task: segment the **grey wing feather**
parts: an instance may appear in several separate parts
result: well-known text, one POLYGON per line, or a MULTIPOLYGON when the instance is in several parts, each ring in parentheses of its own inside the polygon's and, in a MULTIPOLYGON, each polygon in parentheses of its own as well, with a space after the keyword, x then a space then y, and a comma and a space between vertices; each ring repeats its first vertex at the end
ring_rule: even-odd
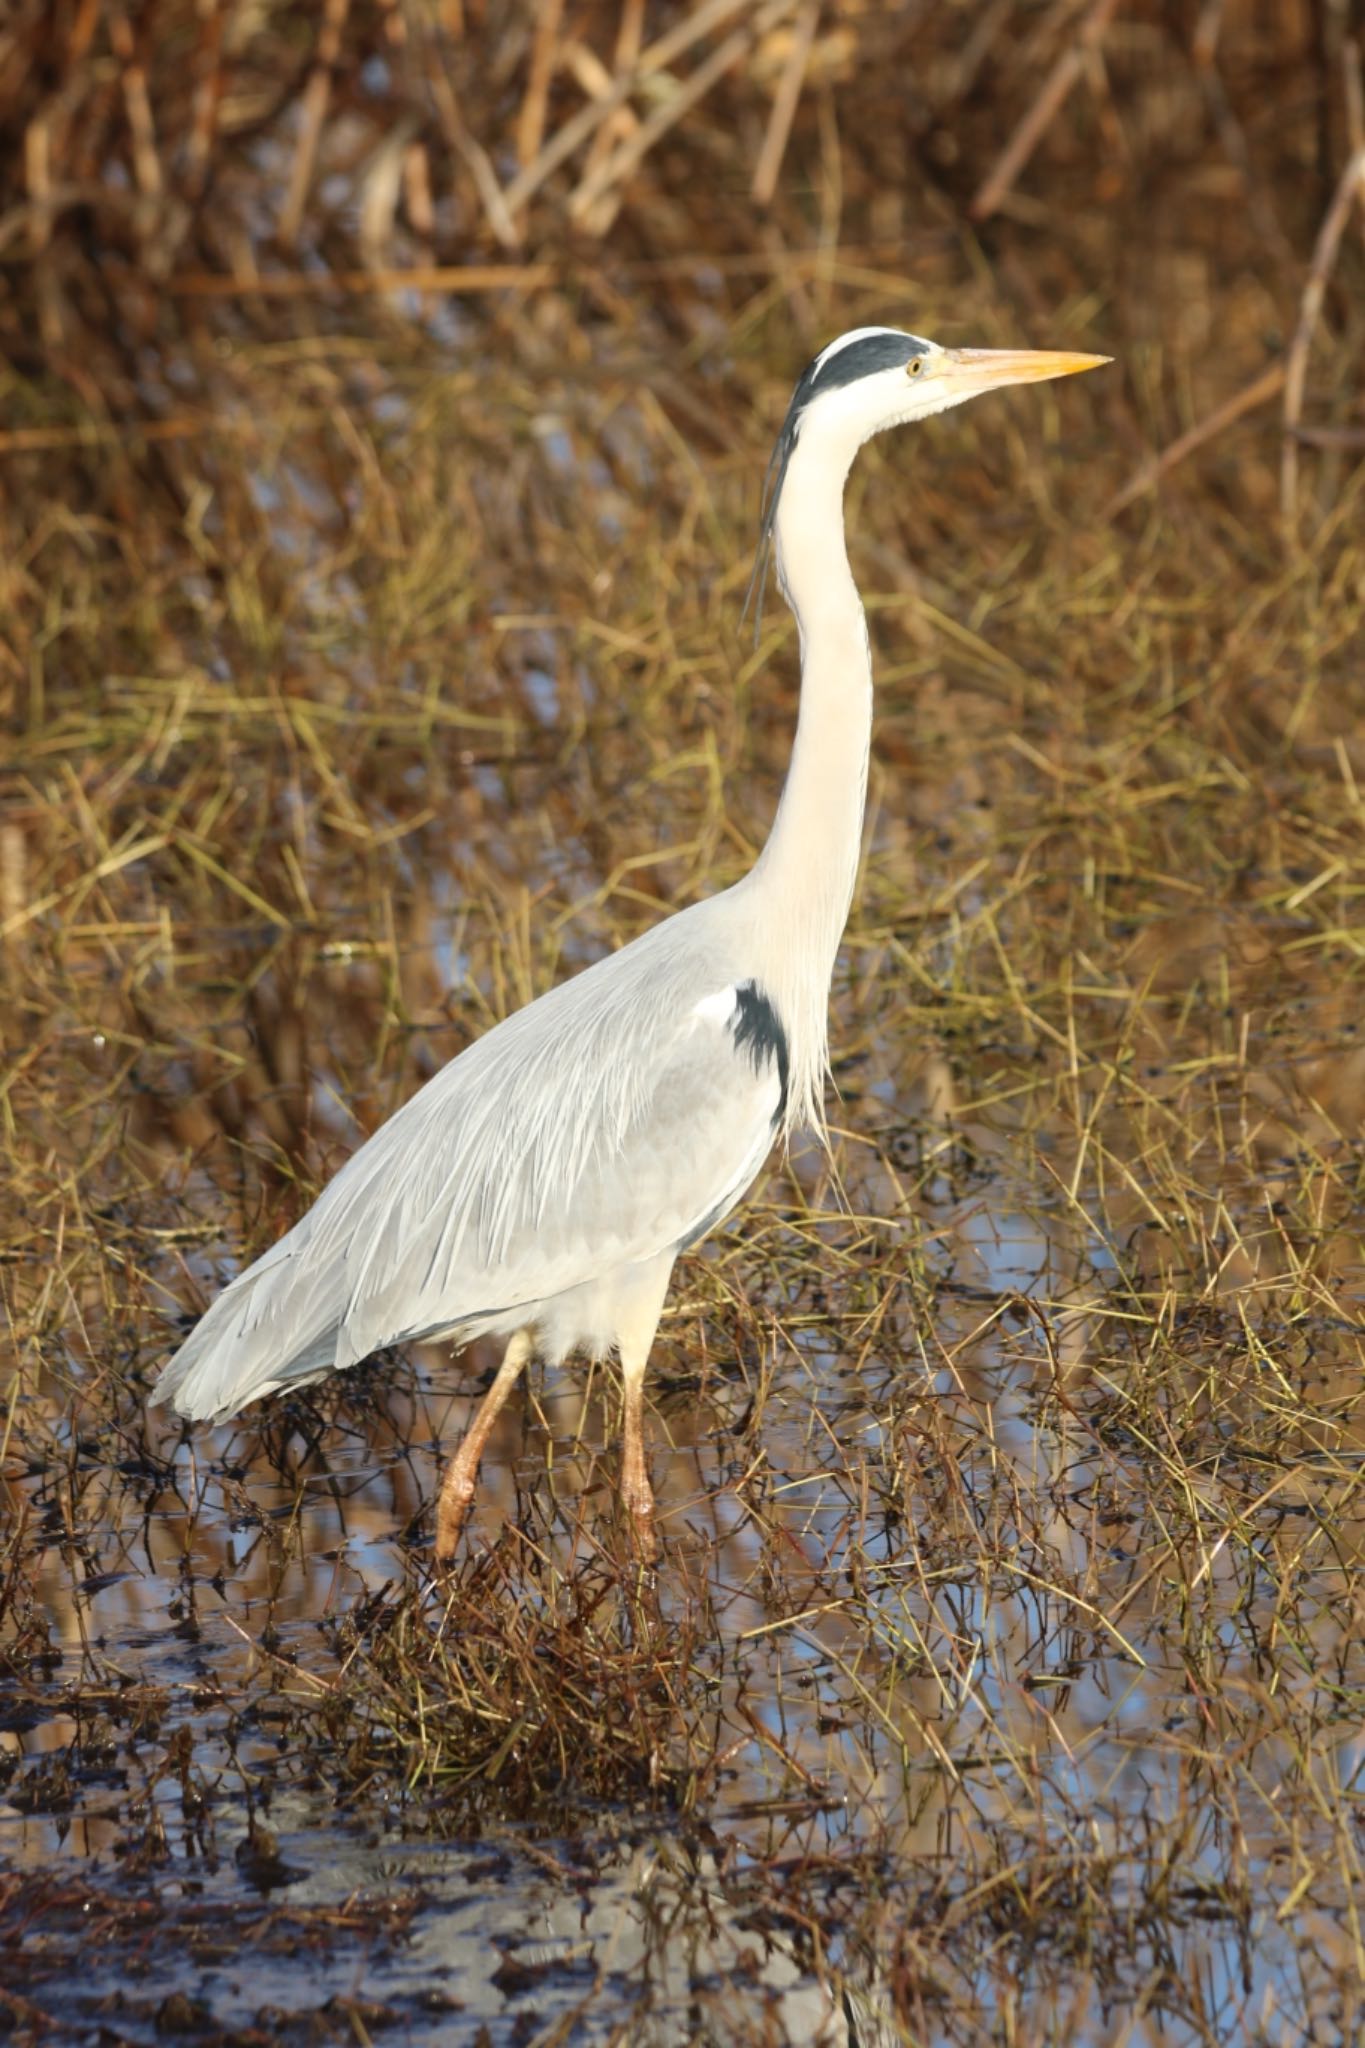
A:
POLYGON ((781 1084, 774 1060, 751 1056, 714 998, 733 978, 731 948, 686 935, 695 913, 684 913, 501 1023, 435 1076, 349 1159, 299 1224, 220 1295, 165 1369, 152 1396, 195 1418, 227 1414, 262 1394, 352 1365, 385 1344, 476 1330, 480 1323, 689 1242, 731 1206, 763 1164, 780 1111, 781 1084))

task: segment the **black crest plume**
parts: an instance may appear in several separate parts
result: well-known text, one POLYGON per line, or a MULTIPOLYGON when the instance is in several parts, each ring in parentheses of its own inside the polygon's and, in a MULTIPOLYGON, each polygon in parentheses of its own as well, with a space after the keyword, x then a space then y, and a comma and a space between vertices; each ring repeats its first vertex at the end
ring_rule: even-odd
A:
POLYGON ((816 398, 890 368, 903 368, 913 355, 928 353, 928 345, 920 338, 898 330, 878 328, 829 345, 807 365, 797 383, 765 473, 760 512, 760 533, 756 556, 741 615, 741 626, 753 606, 755 610, 754 645, 758 645, 761 628, 763 594, 767 569, 772 556, 775 519, 789 462, 797 441, 805 411, 816 398))

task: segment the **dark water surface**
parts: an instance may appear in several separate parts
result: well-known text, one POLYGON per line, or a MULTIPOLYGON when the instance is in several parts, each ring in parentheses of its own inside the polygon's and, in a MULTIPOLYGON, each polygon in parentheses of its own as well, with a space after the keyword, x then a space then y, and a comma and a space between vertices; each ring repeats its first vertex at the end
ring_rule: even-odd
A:
MULTIPOLYGON (((1266 334, 1292 331, 1302 266, 1275 271, 1226 161, 1176 180, 1171 104, 1197 157, 1208 109, 1185 53, 1132 11, 1112 54, 1143 117, 1113 128, 1102 76, 1074 95, 1076 205, 1011 220, 989 252, 936 185, 889 255, 838 251, 837 122, 811 114, 800 262, 753 229, 753 268, 621 271, 401 321, 385 298, 234 306, 196 371, 205 418, 139 471, 115 461, 100 511, 40 456, 14 468, 26 516, 6 550, 6 664, 25 679, 0 844, 0 1279, 14 1359, 0 1432, 0 2021, 22 2042, 914 2043, 914 2048, 1297 2048, 1365 2039, 1365 1307, 1362 999, 1365 577, 1351 431, 1308 469, 1294 548, 1279 524, 1280 428, 1250 418, 1129 514, 1106 509, 1137 460, 1264 371, 1266 334), (950 340, 1103 348, 1122 369, 973 406, 860 457, 847 507, 877 655, 876 721, 865 860, 832 996, 832 1152, 775 1161, 749 1206, 679 1268, 652 1366, 648 1438, 663 1548, 643 1561, 617 1513, 617 1392, 610 1373, 532 1373, 493 1437, 457 1569, 432 1577, 429 1505, 491 1359, 396 1358, 211 1431, 146 1416, 146 1394, 183 1320, 290 1224, 362 1135, 496 1018, 747 866, 771 819, 796 715, 797 636, 774 598, 756 650, 738 627, 763 465, 801 359, 844 327, 891 318, 950 340)), ((1354 418, 1354 298, 1317 342, 1322 418, 1354 418)), ((1291 179, 1272 188, 1306 251, 1317 218, 1291 179)), ((1325 149, 1287 72, 1300 167, 1325 149)), ((1013 126, 983 110, 990 156, 1013 126)))

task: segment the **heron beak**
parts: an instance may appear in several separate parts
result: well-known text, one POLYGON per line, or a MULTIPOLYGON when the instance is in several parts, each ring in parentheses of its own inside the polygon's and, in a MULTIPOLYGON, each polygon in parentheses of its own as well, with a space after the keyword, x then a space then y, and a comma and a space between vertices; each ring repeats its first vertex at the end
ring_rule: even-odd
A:
POLYGON ((1109 357, 1064 351, 1000 350, 963 348, 948 348, 935 366, 938 374, 956 394, 971 395, 1013 384, 1048 380, 1097 368, 1113 360, 1109 357))

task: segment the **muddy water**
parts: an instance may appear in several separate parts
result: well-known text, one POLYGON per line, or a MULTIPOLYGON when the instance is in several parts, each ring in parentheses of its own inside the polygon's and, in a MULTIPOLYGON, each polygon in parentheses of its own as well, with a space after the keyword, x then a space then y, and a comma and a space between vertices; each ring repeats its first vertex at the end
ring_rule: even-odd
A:
MULTIPOLYGON (((303 577, 252 682, 220 654, 109 682, 110 725, 64 745, 99 783, 100 833, 87 845, 67 785, 32 831, 35 872, 85 893, 19 957, 18 1072, 5 1083, 36 1160, 10 1240, 22 1361, 6 1411, 0 1789, 0 1982, 19 2028, 45 2014, 74 2039, 756 2042, 1348 2042, 1361 2030, 1362 1507, 1358 818, 1343 723, 1353 677, 1278 712, 1272 677, 1234 674, 1227 714, 1165 691, 1214 631, 1168 559, 1150 621, 1113 560, 1091 566, 1092 731, 1054 600, 1076 577, 1068 532, 990 648, 965 628, 941 643, 895 584, 874 619, 884 653, 868 856, 834 999, 837 1174, 804 1152, 678 1277, 655 1363, 649 1431, 663 1554, 643 1566, 616 1517, 615 1389, 601 1376, 534 1374, 490 1444, 464 1557, 449 1585, 431 1578, 428 1505, 488 1360, 417 1356, 212 1432, 145 1422, 165 1326, 281 1230, 354 1141, 493 1017, 742 866, 767 820, 791 736, 793 643, 785 625, 764 649, 762 692, 698 597, 728 550, 700 471, 659 436, 643 517, 679 554, 622 559, 589 604, 572 547, 589 402, 563 448, 520 394, 488 422, 400 405, 384 465, 412 496, 411 534, 362 466, 317 498, 303 577), (159 849, 106 874, 110 845, 159 849)), ((977 520, 985 472, 971 443, 938 472, 939 508, 972 508, 961 547, 883 546, 893 566, 924 548, 928 598, 950 625, 969 618, 991 566, 1016 590, 1015 528, 977 520)), ((317 474, 303 465, 288 501, 301 519, 317 474)), ((247 579, 230 597, 248 623, 264 600, 247 579)))
MULTIPOLYGON (((545 1813, 499 1814, 496 1769, 476 1803, 414 1800, 402 1770, 350 1784, 305 1709, 338 1673, 335 1621, 383 1590, 418 1583, 437 1628, 445 1596, 426 1577, 419 1514, 468 1407, 443 1372, 410 1374, 307 1445, 298 1429, 264 1441, 246 1427, 162 1440, 171 1464, 111 1478, 96 1448, 74 1457, 75 1496, 32 1472, 22 1492, 51 1526, 34 1586, 51 1644, 10 1695, 2 1848, 8 1870, 46 1886, 17 1985, 83 2037, 149 2040, 194 2024, 256 2039, 304 2022, 420 2040, 743 2040, 896 2040, 892 1983, 909 1928, 972 1916, 972 1892, 997 1900, 996 1943, 965 1938, 952 1989, 991 2027, 1012 1995, 993 1947, 1008 1940, 1007 1900, 1043 1885, 1032 2009, 1084 2015, 1076 2039, 1107 2039, 1098 2014, 1117 1983, 1151 1986, 1152 2023, 1129 2038, 1182 2039, 1171 1983, 1196 1982, 1206 2014, 1270 2014, 1330 1996, 1353 1873, 1344 1842, 1340 1891, 1318 1872, 1291 1905, 1299 1829, 1339 1830, 1354 1798, 1362 1672, 1351 1607, 1361 1530, 1353 1443, 1275 1464, 1280 1513, 1260 1513, 1228 1453, 1184 1474, 1186 1583, 1156 1535, 1172 1504, 1152 1497, 1151 1417, 1115 1414, 1096 1386, 1118 1370, 1111 1329, 1133 1314, 1095 1232, 1008 1183, 998 1135, 965 1122, 960 1148, 998 1153, 965 1196, 946 1173, 922 1185, 938 1229, 921 1280, 936 1291, 932 1323, 899 1285, 874 1290, 864 1339, 852 1310, 868 1279, 836 1211, 815 1219, 838 1253, 819 1307, 759 1293, 759 1333, 746 1360, 719 1358, 658 1398, 653 1461, 665 1543, 648 1595, 682 1629, 704 1600, 713 1633, 697 1654, 706 1708, 687 1723, 687 1802, 576 1800, 572 1767, 545 1794, 545 1813), (70 1969, 72 1929, 91 1920, 119 1931, 109 1968, 70 1969), (1305 1984, 1301 1916, 1311 1912, 1323 1976, 1305 1984), (1317 1814, 1293 1789, 1306 1760, 1317 1814)), ((532 1495, 569 1583, 601 1542, 626 1555, 610 1510, 609 1409, 573 1375, 554 1375, 505 1423, 488 1456, 469 1554, 496 1547, 532 1495)), ((1328 1408, 1345 1338, 1316 1329, 1312 1373, 1328 1408)), ((850 1192, 874 1216, 876 1169, 850 1192)), ((685 1287, 675 1323, 698 1315, 685 1287)))

